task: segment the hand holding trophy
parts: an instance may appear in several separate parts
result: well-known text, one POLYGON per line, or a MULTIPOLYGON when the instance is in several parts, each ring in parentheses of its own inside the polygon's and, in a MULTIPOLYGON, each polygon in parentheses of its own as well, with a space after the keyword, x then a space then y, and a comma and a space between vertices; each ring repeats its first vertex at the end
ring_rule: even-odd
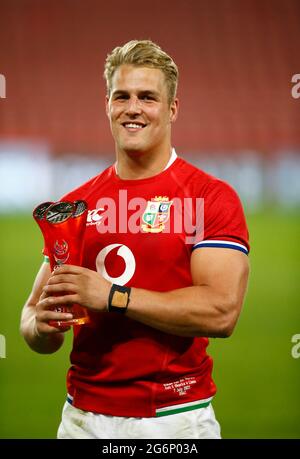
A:
MULTIPOLYGON (((33 212, 33 216, 40 228, 42 232, 50 263, 51 271, 64 264, 69 264, 81 266, 83 255, 83 242, 86 225, 87 211, 87 203, 81 199, 73 202, 68 201, 50 202, 45 202, 37 206, 33 212)), ((50 321, 49 325, 60 328, 72 325, 82 325, 89 322, 89 318, 87 310, 80 305, 74 304, 71 306, 63 306, 55 309, 58 312, 71 312, 73 315, 73 319, 65 321, 50 321)))

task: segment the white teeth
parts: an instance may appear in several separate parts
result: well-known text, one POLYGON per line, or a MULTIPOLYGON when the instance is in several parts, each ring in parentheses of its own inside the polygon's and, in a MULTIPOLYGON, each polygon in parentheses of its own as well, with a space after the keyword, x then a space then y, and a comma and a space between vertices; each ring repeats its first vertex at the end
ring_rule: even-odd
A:
POLYGON ((144 128, 142 127, 144 126, 133 123, 126 123, 125 126, 126 128, 130 128, 139 129, 144 128))

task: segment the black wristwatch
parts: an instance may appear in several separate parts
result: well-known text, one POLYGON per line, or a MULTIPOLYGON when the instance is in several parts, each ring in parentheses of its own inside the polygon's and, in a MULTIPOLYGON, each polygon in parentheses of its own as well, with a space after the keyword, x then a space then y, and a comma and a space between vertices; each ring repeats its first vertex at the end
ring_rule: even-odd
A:
POLYGON ((112 285, 109 295, 107 308, 108 312, 116 312, 124 314, 126 313, 130 299, 130 295, 131 289, 132 288, 113 284, 112 285))

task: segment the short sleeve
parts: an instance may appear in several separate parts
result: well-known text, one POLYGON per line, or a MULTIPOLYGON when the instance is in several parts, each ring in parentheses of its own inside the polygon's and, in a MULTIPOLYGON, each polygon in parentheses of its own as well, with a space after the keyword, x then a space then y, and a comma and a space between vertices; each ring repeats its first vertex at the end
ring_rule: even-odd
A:
POLYGON ((204 226, 202 236, 193 246, 193 250, 203 247, 217 247, 238 250, 246 254, 250 251, 249 240, 249 235, 242 205, 239 197, 234 189, 227 183, 218 179, 214 179, 208 187, 204 197, 204 226))
POLYGON ((48 248, 44 245, 42 252, 42 253, 44 256, 44 258, 49 260, 49 253, 48 248))

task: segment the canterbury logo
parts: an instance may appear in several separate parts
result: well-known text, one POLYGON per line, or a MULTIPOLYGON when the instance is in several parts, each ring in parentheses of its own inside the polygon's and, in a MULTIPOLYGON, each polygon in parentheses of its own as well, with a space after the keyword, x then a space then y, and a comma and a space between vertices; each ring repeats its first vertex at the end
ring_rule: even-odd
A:
POLYGON ((100 223, 103 217, 101 216, 100 212, 104 212, 104 208, 98 208, 96 209, 90 210, 88 211, 87 222, 87 226, 94 225, 96 225, 100 223))
POLYGON ((96 266, 97 270, 104 278, 110 282, 115 283, 119 285, 125 285, 130 281, 133 276, 135 272, 136 264, 134 256, 131 250, 127 246, 120 244, 112 244, 103 248, 98 254, 96 260, 96 266), (105 260, 107 256, 110 252, 117 248, 116 252, 116 256, 122 257, 125 263, 125 269, 123 273, 118 277, 111 277, 107 271, 105 265, 105 260))

